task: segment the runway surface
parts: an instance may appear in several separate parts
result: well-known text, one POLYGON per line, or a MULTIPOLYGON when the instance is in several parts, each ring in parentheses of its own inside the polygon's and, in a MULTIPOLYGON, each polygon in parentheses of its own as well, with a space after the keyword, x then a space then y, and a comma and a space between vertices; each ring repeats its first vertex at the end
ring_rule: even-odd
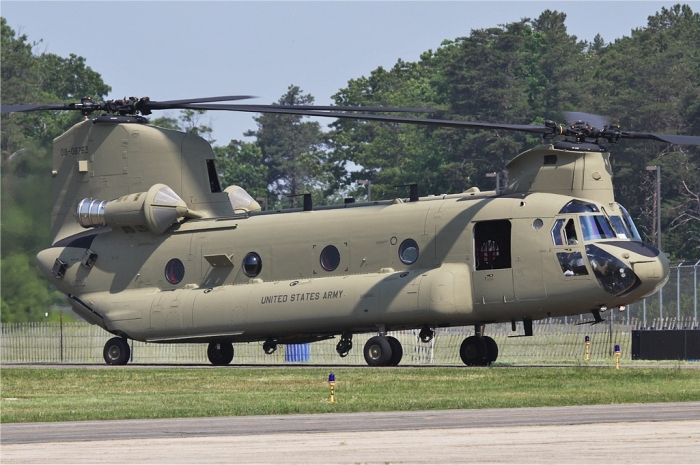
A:
POLYGON ((700 459, 700 402, 670 403, 533 408, 268 416, 9 424, 2 425, 2 463, 113 463, 117 462, 172 463, 463 463, 473 462, 510 463, 579 463, 583 462, 650 463, 698 463, 700 459))

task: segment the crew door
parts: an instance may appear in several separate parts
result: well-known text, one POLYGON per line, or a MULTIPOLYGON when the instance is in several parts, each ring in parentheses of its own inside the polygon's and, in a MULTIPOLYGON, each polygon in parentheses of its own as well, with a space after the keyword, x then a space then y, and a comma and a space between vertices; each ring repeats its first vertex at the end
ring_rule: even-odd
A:
POLYGON ((493 220, 474 223, 473 229, 474 247, 473 297, 475 306, 488 304, 512 302, 514 298, 513 273, 511 254, 511 222, 507 220, 493 220))

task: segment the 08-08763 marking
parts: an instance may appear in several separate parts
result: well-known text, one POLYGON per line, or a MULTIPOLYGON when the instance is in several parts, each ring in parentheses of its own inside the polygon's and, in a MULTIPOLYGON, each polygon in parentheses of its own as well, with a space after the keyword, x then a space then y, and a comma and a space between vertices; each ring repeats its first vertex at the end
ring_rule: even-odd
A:
POLYGON ((68 148, 61 148, 60 151, 60 155, 62 156, 73 155, 88 154, 88 146, 86 145, 84 146, 79 146, 68 148))

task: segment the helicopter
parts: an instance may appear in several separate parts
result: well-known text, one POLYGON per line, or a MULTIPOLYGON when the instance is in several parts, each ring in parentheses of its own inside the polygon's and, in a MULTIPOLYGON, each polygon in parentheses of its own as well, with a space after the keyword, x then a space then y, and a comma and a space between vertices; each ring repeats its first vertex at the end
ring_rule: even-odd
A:
POLYGON ((2 112, 78 110, 86 117, 53 141, 51 246, 36 255, 37 266, 62 293, 79 316, 115 335, 104 344, 105 363, 124 366, 130 359, 129 339, 153 343, 207 343, 208 360, 214 365, 228 365, 234 358, 234 343, 260 342, 269 355, 281 345, 338 339, 336 350, 341 358, 351 352, 353 335, 373 333, 362 350, 369 366, 397 366, 402 359, 403 347, 388 331, 417 330, 423 344, 433 339, 437 327, 474 326, 475 334, 464 339, 458 353, 466 366, 486 366, 498 360, 498 344, 484 332, 487 324, 523 322, 523 336, 533 336, 533 321, 550 317, 592 314, 591 325, 604 321, 600 313, 633 303, 658 291, 669 278, 669 260, 663 252, 643 242, 628 211, 614 199, 609 148, 601 142, 617 143, 622 139, 644 139, 668 143, 700 145, 700 137, 624 131, 597 116, 571 112, 572 124, 517 125, 389 115, 385 113, 432 111, 413 108, 262 105, 222 103, 251 98, 245 95, 160 101, 134 98, 97 102, 88 98, 69 104, 2 105, 2 112), (221 186, 210 144, 196 135, 149 125, 146 115, 166 109, 216 110, 287 114, 439 126, 471 130, 497 129, 541 134, 543 143, 516 156, 508 163, 509 183, 491 192, 472 187, 463 192, 420 197, 417 183, 409 186, 409 197, 323 206, 314 206, 310 194, 305 194, 301 207, 266 212, 241 186, 221 186), (104 114, 89 119, 96 110, 104 114))

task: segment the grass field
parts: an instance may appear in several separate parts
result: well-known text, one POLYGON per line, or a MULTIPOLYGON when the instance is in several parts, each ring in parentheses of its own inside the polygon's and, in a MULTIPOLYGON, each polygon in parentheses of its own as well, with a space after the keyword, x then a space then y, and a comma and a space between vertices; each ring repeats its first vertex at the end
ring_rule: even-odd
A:
POLYGON ((542 406, 680 401, 700 401, 700 369, 624 368, 618 371, 611 368, 576 367, 562 368, 490 368, 478 369, 433 367, 384 369, 356 368, 335 368, 337 403, 329 403, 328 369, 314 368, 147 369, 141 368, 93 369, 78 368, 56 369, 3 367, 0 373, 2 383, 1 422, 61 421, 305 413, 542 406))

